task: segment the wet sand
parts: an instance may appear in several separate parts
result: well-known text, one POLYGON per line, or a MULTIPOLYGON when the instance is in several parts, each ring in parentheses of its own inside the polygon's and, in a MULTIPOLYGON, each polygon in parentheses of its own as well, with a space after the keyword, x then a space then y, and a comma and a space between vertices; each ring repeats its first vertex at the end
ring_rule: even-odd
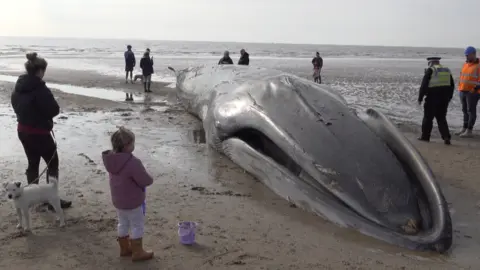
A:
MULTIPOLYGON (((445 146, 439 140, 428 143, 417 142, 413 133, 418 127, 407 125, 400 126, 428 161, 438 178, 450 205, 454 224, 454 246, 451 253, 447 255, 410 251, 383 243, 348 229, 339 228, 320 218, 292 206, 234 164, 208 147, 204 142, 199 121, 182 110, 173 100, 174 90, 158 83, 154 85, 152 97, 165 100, 166 110, 155 110, 148 101, 137 104, 130 104, 55 92, 62 109, 61 115, 56 118, 55 131, 59 147, 61 175, 60 184, 61 195, 73 200, 73 207, 65 211, 67 222, 66 229, 59 229, 52 213, 32 210, 32 234, 24 237, 15 230, 17 219, 12 205, 3 195, 0 201, 0 268, 28 269, 193 269, 341 269, 475 269, 480 262, 479 243, 480 188, 478 184, 480 172, 480 139, 454 140, 452 146, 445 146), (101 161, 100 151, 109 147, 109 134, 118 125, 124 125, 132 129, 137 135, 136 155, 144 161, 156 182, 147 190, 147 216, 145 246, 155 251, 155 259, 149 262, 132 264, 128 259, 119 258, 116 237, 116 215, 110 200, 107 176, 101 161), (181 219, 199 222, 197 237, 198 245, 187 247, 178 244, 176 225, 181 219)), ((4 130, 0 133, 1 181, 12 180, 26 182, 24 172, 26 165, 23 149, 16 136, 16 123, 9 101, 13 83, 0 83, 0 122, 4 130)), ((56 72, 51 72, 50 78, 57 78, 56 83, 66 83, 85 86, 125 88, 123 79, 99 76, 84 72, 56 72)), ((141 91, 141 84, 126 86, 141 91)))

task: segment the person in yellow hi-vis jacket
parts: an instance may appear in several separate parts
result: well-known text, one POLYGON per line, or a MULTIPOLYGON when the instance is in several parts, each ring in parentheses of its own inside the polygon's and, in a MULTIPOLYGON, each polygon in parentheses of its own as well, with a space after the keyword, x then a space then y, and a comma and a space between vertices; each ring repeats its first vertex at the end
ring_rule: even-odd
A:
POLYGON ((445 144, 450 145, 451 143, 451 137, 446 117, 449 103, 453 96, 455 86, 451 71, 446 67, 440 65, 440 57, 429 57, 427 59, 429 67, 425 72, 419 92, 418 103, 421 104, 425 95, 424 114, 422 124, 422 135, 417 139, 424 141, 430 141, 431 132, 433 127, 433 119, 436 118, 440 133, 445 144))

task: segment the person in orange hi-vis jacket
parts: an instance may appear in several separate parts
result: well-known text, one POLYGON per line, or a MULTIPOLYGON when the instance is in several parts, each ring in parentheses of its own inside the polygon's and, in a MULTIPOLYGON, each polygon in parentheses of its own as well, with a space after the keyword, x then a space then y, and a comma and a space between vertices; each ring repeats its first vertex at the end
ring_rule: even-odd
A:
POLYGON ((476 55, 476 48, 469 46, 465 50, 466 61, 463 66, 460 76, 459 91, 463 114, 463 128, 455 134, 461 137, 473 137, 472 131, 476 120, 476 115, 477 105, 480 98, 480 62, 476 55))

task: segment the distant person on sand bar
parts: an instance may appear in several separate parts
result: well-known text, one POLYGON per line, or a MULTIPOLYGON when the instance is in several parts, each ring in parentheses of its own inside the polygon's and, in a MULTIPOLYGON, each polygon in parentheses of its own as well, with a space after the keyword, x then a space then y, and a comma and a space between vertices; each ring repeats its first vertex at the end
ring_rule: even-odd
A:
POLYGON ((132 84, 133 82, 133 70, 136 64, 135 56, 132 50, 132 46, 130 45, 127 46, 127 52, 126 50, 124 54, 125 62, 126 82, 127 84, 128 82, 128 76, 130 73, 130 80, 132 84))
POLYGON ((312 60, 312 63, 314 68, 314 72, 313 77, 314 77, 314 81, 320 84, 321 84, 321 70, 323 66, 323 60, 320 56, 319 52, 316 52, 316 58, 315 56, 312 60))
POLYGON ((238 65, 247 65, 248 67, 249 63, 249 54, 244 50, 246 49, 241 49, 242 50, 240 52, 241 56, 238 62, 238 65))
POLYGON ((231 59, 229 55, 229 51, 225 51, 224 54, 224 56, 219 60, 218 65, 233 64, 233 60, 231 59))
POLYGON ((148 51, 146 51, 143 57, 140 62, 140 66, 142 70, 144 87, 145 92, 151 92, 150 88, 151 82, 151 77, 154 71, 153 68, 153 63, 152 59, 151 59, 148 51))
MULTIPOLYGON (((37 53, 30 53, 26 55, 28 60, 25 64, 26 74, 19 76, 13 92, 11 96, 11 103, 17 118, 18 125, 17 127, 18 137, 23 146, 28 162, 28 166, 26 172, 27 181, 29 185, 34 185, 39 183, 39 169, 41 158, 47 163, 46 177, 47 184, 49 181, 49 177, 59 178, 59 158, 57 152, 57 146, 53 136, 53 127, 54 123, 53 118, 59 114, 60 108, 51 91, 43 80, 47 67, 47 60, 37 56, 37 53)), ((72 205, 71 201, 61 200, 61 208, 68 208, 72 205)), ((49 209, 54 209, 51 205, 47 204, 49 209)))

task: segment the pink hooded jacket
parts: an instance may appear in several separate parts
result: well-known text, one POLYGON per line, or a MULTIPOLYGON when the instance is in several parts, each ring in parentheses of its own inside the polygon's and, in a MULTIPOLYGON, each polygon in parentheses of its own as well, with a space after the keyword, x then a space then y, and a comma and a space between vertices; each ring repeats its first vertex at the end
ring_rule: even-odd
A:
POLYGON ((118 209, 123 209, 125 210, 134 209, 142 205, 145 200, 145 188, 153 183, 153 179, 147 172, 141 161, 131 153, 115 153, 109 150, 102 152, 103 163, 106 169, 109 173, 109 180, 113 205, 118 209))

